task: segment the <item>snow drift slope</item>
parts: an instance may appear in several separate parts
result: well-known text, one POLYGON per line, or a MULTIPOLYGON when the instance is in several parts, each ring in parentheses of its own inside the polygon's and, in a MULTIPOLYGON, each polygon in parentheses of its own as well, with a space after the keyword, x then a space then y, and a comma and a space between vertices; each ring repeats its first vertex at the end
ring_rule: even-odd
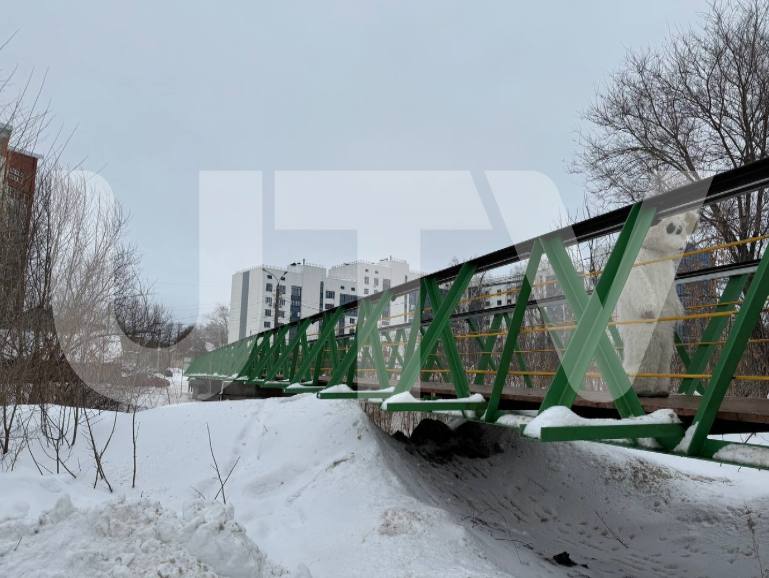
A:
MULTIPOLYGON (((305 566, 314 577, 391 576, 509 576, 516 568, 500 568, 487 559, 483 550, 463 524, 444 510, 417 500, 385 463, 380 433, 369 422, 355 403, 321 401, 307 395, 293 398, 169 406, 140 413, 137 490, 131 491, 131 439, 130 416, 120 416, 113 441, 105 458, 105 470, 116 490, 134 504, 142 495, 178 516, 201 494, 212 500, 218 488, 209 453, 206 423, 210 426, 214 449, 221 468, 226 471, 240 458, 226 491, 228 503, 234 506, 235 519, 272 564, 297 572, 305 566)), ((33 478, 34 464, 23 462, 14 473, 0 474, 4 495, 0 507, 0 520, 14 518, 4 549, 25 535, 16 551, 0 558, 0 576, 5 566, 20 558, 34 556, 39 549, 28 530, 33 520, 67 494, 78 509, 73 519, 88 527, 93 516, 119 517, 111 508, 115 498, 102 490, 92 491, 93 472, 85 445, 78 445, 69 466, 82 465, 76 481, 50 476, 33 478), (29 489, 32 479, 38 488, 29 489)), ((231 565, 215 564, 181 542, 183 548, 218 575, 233 576, 231 565)), ((104 439, 113 425, 111 415, 103 414, 97 428, 97 438, 104 439)), ((54 566, 56 576, 76 576, 72 571, 54 566)), ((75 532, 75 526, 58 525, 60 533, 75 532)), ((74 556, 84 544, 75 540, 71 548, 74 556)), ((225 552, 216 558, 219 562, 229 559, 225 552)), ((242 548, 235 540, 233 550, 242 548)), ((102 548, 110 536, 103 536, 102 548)))
MULTIPOLYGON (((79 479, 39 474, 26 454, 13 473, 0 473, 0 575, 18 575, 20 569, 45 570, 51 576, 143 575, 179 570, 183 575, 260 575, 286 575, 322 577, 493 576, 658 575, 759 576, 759 553, 769 561, 768 475, 669 457, 660 458, 594 444, 544 444, 520 438, 508 430, 463 425, 454 436, 468 447, 486 449, 490 455, 397 442, 371 425, 355 401, 322 401, 306 395, 290 398, 168 406, 139 413, 138 471, 137 490, 131 490, 131 431, 129 415, 120 415, 112 444, 105 457, 105 468, 117 495, 91 489, 93 474, 86 445, 79 442, 68 462, 79 479), (218 488, 209 453, 206 423, 210 426, 214 450, 224 472, 240 459, 225 492, 231 509, 211 503, 218 488), (566 550, 579 565, 569 569, 553 563, 552 556, 566 550), (61 562, 59 555, 89 561, 80 567, 61 562), (38 516, 53 508, 55 521, 36 522, 38 516)), ((101 414, 96 437, 104 440, 112 426, 111 414, 101 414)))

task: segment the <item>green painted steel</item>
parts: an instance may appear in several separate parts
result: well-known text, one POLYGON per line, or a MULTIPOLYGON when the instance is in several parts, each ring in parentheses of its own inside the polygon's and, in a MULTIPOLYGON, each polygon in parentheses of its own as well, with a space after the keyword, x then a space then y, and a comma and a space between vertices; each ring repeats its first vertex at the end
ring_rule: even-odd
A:
MULTIPOLYGON (((728 322, 728 317, 713 317, 709 321, 703 333, 699 344, 696 348, 693 356, 689 357, 688 361, 682 357, 687 373, 696 374, 703 373, 711 356, 716 349, 715 341, 719 340, 728 322)), ((748 281, 748 275, 739 275, 730 278, 726 285, 715 310, 717 312, 732 312, 736 310, 735 302, 742 294, 748 281)), ((684 378, 679 387, 679 392, 686 394, 692 394, 696 391, 701 394, 705 391, 701 380, 693 378, 684 378)))
POLYGON ((316 368, 315 374, 312 377, 313 382, 316 386, 320 377, 317 370, 318 364, 318 358, 322 358, 322 354, 327 342, 334 336, 337 323, 344 313, 342 309, 335 309, 329 311, 324 315, 319 334, 317 339, 310 345, 306 355, 302 358, 301 363, 297 371, 297 375, 305 379, 309 378, 311 369, 314 365, 316 368))
POLYGON ((599 425, 592 424, 583 426, 558 426, 541 428, 540 440, 544 442, 587 441, 648 438, 667 438, 678 440, 682 438, 684 434, 681 424, 633 424, 599 425))
MULTIPOLYGON (((599 337, 596 354, 598 366, 606 381, 621 417, 629 417, 643 414, 643 409, 633 390, 632 385, 606 332, 611 313, 606 318, 605 326, 594 328, 599 337)), ((584 289, 583 281, 574 270, 568 255, 560 242, 554 239, 543 240, 544 248, 553 269, 562 286, 568 302, 576 318, 581 320, 591 314, 587 312, 589 298, 584 289)), ((593 359, 589 352, 582 350, 583 345, 578 339, 579 324, 570 342, 571 349, 580 351, 582 358, 577 361, 583 369, 581 375, 577 369, 574 376, 569 376, 566 370, 569 366, 568 353, 570 348, 567 346, 561 361, 562 373, 556 375, 551 390, 561 388, 563 392, 556 404, 570 407, 581 389, 584 375, 593 359), (564 382, 569 387, 561 387, 564 382)), ((549 407, 547 396, 541 409, 549 407)))
POLYGON ((293 337, 287 335, 290 339, 286 347, 283 355, 276 368, 276 373, 282 375, 285 379, 289 381, 293 378, 302 337, 306 335, 306 331, 310 324, 309 320, 302 320, 295 329, 293 337))
MULTIPOLYGON (((481 385, 485 383, 486 371, 497 372, 497 366, 493 358, 493 352, 503 320, 507 330, 511 324, 510 317, 507 313, 499 313, 492 316, 492 320, 487 331, 491 334, 485 337, 479 335, 473 338, 478 343, 480 352, 480 359, 477 367, 478 371, 474 380, 474 385, 481 385)), ((513 354, 518 363, 519 369, 523 372, 527 372, 527 365, 522 352, 518 351, 513 354)), ((481 333, 481 331, 473 319, 468 318, 467 323, 469 328, 472 333, 481 333)), ((526 388, 532 388, 533 384, 530 376, 524 373, 523 377, 526 388)))
POLYGON ((247 365, 253 347, 257 340, 257 336, 251 336, 200 356, 192 362, 185 373, 190 378, 202 378, 229 381, 236 379, 247 365))
MULTIPOLYGON (((386 290, 382 292, 381 296, 373 306, 365 311, 365 318, 358 331, 356 331, 358 347, 348 350, 342 358, 338 365, 334 367, 328 381, 328 385, 343 384, 343 379, 350 367, 356 362, 358 354, 358 348, 369 344, 372 334, 377 333, 377 343, 378 341, 378 324, 385 308, 390 302, 390 291, 386 290)), ((381 355, 381 344, 379 350, 381 355)))
POLYGON ((492 389, 484 419, 490 422, 495 422, 499 416, 499 407, 502 391, 506 383, 510 365, 516 348, 519 334, 524 322, 526 311, 532 290, 532 281, 536 278, 543 252, 542 244, 536 240, 531 251, 521 286, 519 290, 515 308, 508 327, 492 389))
POLYGON ((286 342, 286 338, 288 334, 289 326, 283 325, 278 328, 274 335, 273 346, 269 354, 268 362, 264 376, 265 381, 274 381, 285 363, 287 351, 286 342))
POLYGON ((735 373, 737 367, 753 330, 760 318, 769 292, 769 253, 765 253, 756 271, 751 280, 746 294, 712 375, 702 397, 694 421, 694 429, 688 448, 688 455, 701 455, 705 445, 705 441, 712 428, 716 415, 735 373))
POLYGON ((396 401, 391 401, 387 402, 385 409, 391 412, 400 412, 404 411, 425 412, 456 411, 462 411, 483 412, 487 406, 487 402, 483 401, 470 401, 458 399, 447 399, 443 400, 429 400, 407 401, 400 402, 396 401))
MULTIPOLYGON (((678 355, 683 365, 689 373, 689 368, 691 365, 691 358, 685 344, 684 344, 679 335, 677 331, 674 331, 674 338, 675 348, 678 355)), ((686 393, 680 390, 679 390, 680 393, 686 393)))
POLYGON ((240 377, 247 383, 256 383, 257 376, 261 371, 261 367, 266 361, 266 355, 270 348, 271 333, 263 333, 261 341, 255 345, 251 356, 248 363, 240 377))
MULTIPOLYGON (((373 365, 376 372, 376 376, 380 387, 385 387, 389 385, 389 374, 382 349, 381 336, 380 332, 375 327, 367 337, 365 344, 368 348, 373 365)), ((381 298, 384 303, 382 310, 383 312, 390 301, 389 292, 386 297, 381 298)), ((380 322, 381 312, 376 318, 376 323, 380 322)))
POLYGON ((409 329, 409 333, 408 340, 403 355, 404 361, 400 367, 405 367, 405 360, 410 359, 414 354, 417 349, 418 342, 421 335, 424 309, 426 305, 427 293, 424 285, 424 281, 420 280, 420 289, 417 298, 418 302, 413 313, 409 329))
MULTIPOLYGON (((485 337, 479 336, 474 338, 479 347, 480 353, 480 358, 477 368, 479 371, 474 380, 474 385, 482 385, 485 380, 484 372, 488 370, 496 371, 496 365, 493 359, 493 351, 497 339, 497 335, 492 335, 499 332, 503 319, 506 316, 502 314, 495 314, 492 318, 488 331, 491 335, 485 337)), ((467 318, 467 325, 471 333, 481 333, 480 328, 472 318, 467 318)))
MULTIPOLYGON (((451 325, 451 321, 447 320, 442 326, 440 334, 440 340, 442 344, 450 374, 458 397, 468 397, 470 393, 467 377, 462 361, 459 355, 451 325)), ((436 282, 430 278, 425 281, 425 286, 433 310, 438 310, 443 301, 443 297, 441 296, 436 282)))
MULTIPOLYGON (((346 381, 346 385, 351 387, 355 384, 356 378, 356 364, 354 363, 349 366, 346 381)), ((352 339, 348 340, 349 347, 346 349, 345 353, 350 350, 357 351, 358 347, 357 330, 355 335, 352 339)))
POLYGON ((401 343, 406 344, 407 342, 405 329, 399 327, 395 332, 394 336, 390 338, 389 332, 385 332, 385 337, 390 343, 390 354, 387 363, 387 368, 391 370, 395 369, 399 363, 403 365, 403 357, 401 354, 400 349, 401 343))
MULTIPOLYGON (((575 241, 564 230, 529 241, 513 261, 509 248, 500 262, 496 253, 485 256, 477 271, 529 259, 513 305, 488 311, 459 312, 458 308, 477 269, 474 260, 420 280, 416 307, 404 313, 404 323, 389 328, 381 317, 396 294, 409 304, 405 292, 415 289, 387 290, 375 297, 363 299, 357 304, 357 327, 348 334, 339 325, 346 312, 342 307, 305 319, 252 336, 195 358, 186 371, 189 378, 224 382, 235 381, 279 388, 287 394, 314 392, 322 399, 356 398, 387 402, 383 407, 392 412, 426 412, 461 411, 467 418, 498 424, 501 402, 513 366, 519 365, 526 388, 533 388, 530 372, 540 377, 550 376, 549 371, 529 372, 519 339, 529 311, 539 311, 546 332, 559 355, 559 364, 543 395, 540 412, 555 405, 571 407, 584 387, 585 378, 595 365, 621 417, 641 416, 645 412, 621 363, 623 343, 611 319, 618 300, 656 214, 656 201, 629 207, 623 228, 609 229, 619 233, 597 282, 577 272, 569 252, 575 241), (542 260, 546 257, 576 322, 554 327, 547 312, 548 300, 538 304, 533 299, 533 284, 542 260), (393 396, 410 392, 425 378, 453 384, 455 398, 439 399, 401 397, 391 401, 393 396), (457 344, 458 319, 469 328, 472 357, 462 359, 457 344), (487 392, 486 374, 493 377, 488 401, 470 395, 475 391, 487 392), (344 384, 349 388, 329 389, 344 384)), ((756 269, 732 268, 720 277, 728 279, 698 342, 690 350, 676 333, 676 349, 687 375, 704 375, 716 357, 710 378, 683 377, 678 390, 684 394, 702 393, 686 446, 680 445, 675 451, 708 460, 731 443, 708 438, 750 337, 760 319, 769 293, 769 258, 765 253, 756 269)), ((643 423, 550 426, 541 429, 541 441, 610 440, 649 438, 659 441, 662 451, 670 451, 684 436, 683 425, 643 423)), ((524 394, 517 380, 518 395, 506 397, 508 403, 538 399, 536 391, 524 394)), ((600 225, 595 234, 600 237, 610 230, 600 225)), ((433 395, 451 395, 437 386, 433 395)), ((711 280, 709 269, 702 277, 711 280)))
MULTIPOLYGON (((474 273, 474 267, 466 263, 461 266, 452 285, 436 310, 433 310, 433 318, 426 330, 421 341, 419 351, 406 358, 406 362, 396 389, 396 393, 410 390, 414 385, 419 377, 421 368, 425 365, 429 354, 435 346, 449 323, 451 314, 455 309, 471 280, 474 273)), ((427 288, 423 283, 423 294, 427 288)))
POLYGON ((570 261, 565 262, 563 257, 566 253, 561 240, 555 237, 545 237, 542 242, 566 296, 579 320, 564 354, 557 372, 541 406, 541 411, 558 404, 570 407, 582 387, 583 379, 597 352, 599 366, 615 399, 615 404, 623 417, 643 414, 643 410, 614 350, 606 334, 608 324, 655 214, 654 208, 637 203, 631 211, 612 251, 593 293, 586 299, 585 290, 570 261))

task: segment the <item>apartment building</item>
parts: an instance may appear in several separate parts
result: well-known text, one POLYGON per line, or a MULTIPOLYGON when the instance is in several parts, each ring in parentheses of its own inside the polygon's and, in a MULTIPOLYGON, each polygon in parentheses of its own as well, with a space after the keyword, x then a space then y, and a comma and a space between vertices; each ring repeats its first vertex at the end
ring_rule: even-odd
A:
POLYGON ((38 157, 32 154, 17 150, 9 146, 13 128, 0 124, 0 325, 7 323, 20 314, 23 305, 24 285, 23 273, 26 256, 26 243, 29 230, 34 192, 36 184, 38 157))
MULTIPOLYGON (((337 306, 387 289, 419 277, 419 273, 412 271, 406 261, 388 258, 377 262, 357 261, 345 263, 327 269, 319 265, 304 263, 294 263, 288 266, 259 266, 234 273, 232 278, 229 331, 229 341, 233 342, 248 336, 337 306)), ((414 306, 406 295, 394 300, 384 314, 383 324, 403 322, 408 307, 414 306)), ((353 331, 357 322, 356 312, 352 311, 340 323, 340 331, 353 331)))

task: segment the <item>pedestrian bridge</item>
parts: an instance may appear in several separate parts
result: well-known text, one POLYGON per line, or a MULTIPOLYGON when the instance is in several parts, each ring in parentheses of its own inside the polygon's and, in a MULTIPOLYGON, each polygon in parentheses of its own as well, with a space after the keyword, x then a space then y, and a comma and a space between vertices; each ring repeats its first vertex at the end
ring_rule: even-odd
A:
POLYGON ((766 303, 769 292, 769 258, 763 249, 769 235, 753 235, 713 243, 711 235, 695 233, 685 250, 647 261, 638 257, 650 228, 661 220, 696 209, 730 215, 736 199, 764 192, 769 183, 769 161, 760 161, 499 250, 332 309, 251 336, 194 359, 185 372, 199 396, 215 398, 315 393, 319 399, 362 399, 393 412, 449 412, 491 425, 519 428, 527 435, 545 442, 586 440, 635 446, 639 449, 758 467, 769 467, 769 448, 724 438, 722 434, 769 431, 769 341, 766 303), (634 269, 672 261, 677 269, 673 282, 685 308, 684 314, 618 319, 615 309, 634 269), (625 371, 620 326, 674 325, 675 356, 666 372, 625 371), (633 386, 635 380, 660 380, 673 384, 670 397, 639 397, 633 386), (483 281, 486 273, 509 275, 508 287, 489 293, 483 281), (405 304, 397 315, 390 314, 393 301, 405 304), (343 323, 354 311, 356 326, 343 323))

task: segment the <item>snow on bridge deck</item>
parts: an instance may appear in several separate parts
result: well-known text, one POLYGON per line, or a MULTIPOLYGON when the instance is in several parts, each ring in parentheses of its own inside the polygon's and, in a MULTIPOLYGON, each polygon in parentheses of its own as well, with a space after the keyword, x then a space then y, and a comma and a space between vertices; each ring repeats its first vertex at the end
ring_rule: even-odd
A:
MULTIPOLYGON (((769 399, 734 397, 725 397, 718 411, 716 421, 710 434, 760 432, 769 431, 769 399)), ((695 415, 702 398, 698 396, 672 395, 666 398, 639 398, 645 412, 650 413, 660 409, 673 409, 686 427, 695 415)), ((539 408, 547 390, 539 388, 528 389, 507 387, 502 392, 500 410, 535 410, 539 408)), ((586 392, 590 399, 577 397, 572 408, 577 413, 586 417, 619 417, 610 395, 606 392, 586 392)), ((269 397, 273 395, 283 395, 283 390, 264 388, 239 384, 225 385, 223 398, 269 397)), ((423 382, 412 391, 424 397, 433 395, 439 398, 453 398, 457 396, 452 383, 423 382)), ((491 385, 472 385, 472 393, 481 393, 487 400, 491 393, 491 385)), ((357 384, 360 389, 378 388, 378 383, 361 381, 357 384)), ((210 399, 220 399, 218 386, 210 399)), ((321 378, 319 383, 323 384, 325 380, 321 378)))
MULTIPOLYGON (((769 399, 726 397, 720 407, 712 433, 733 433, 769 431, 769 399)), ((667 398, 640 398, 640 402, 647 413, 662 409, 673 409, 686 425, 695 415, 702 398, 698 396, 672 395, 667 398)), ((500 408, 507 410, 531 410, 539 408, 547 390, 538 388, 524 389, 510 387, 503 389, 500 408)), ((617 417, 617 412, 610 395, 606 392, 586 392, 590 399, 579 397, 575 400, 572 410, 587 417, 617 417)), ((419 386, 421 395, 434 395, 438 397, 456 397, 453 383, 424 382, 419 386)), ((491 385, 476 385, 471 387, 474 393, 479 393, 488 399, 491 393, 491 385)), ((368 388, 378 386, 373 383, 360 382, 359 386, 368 388)))

